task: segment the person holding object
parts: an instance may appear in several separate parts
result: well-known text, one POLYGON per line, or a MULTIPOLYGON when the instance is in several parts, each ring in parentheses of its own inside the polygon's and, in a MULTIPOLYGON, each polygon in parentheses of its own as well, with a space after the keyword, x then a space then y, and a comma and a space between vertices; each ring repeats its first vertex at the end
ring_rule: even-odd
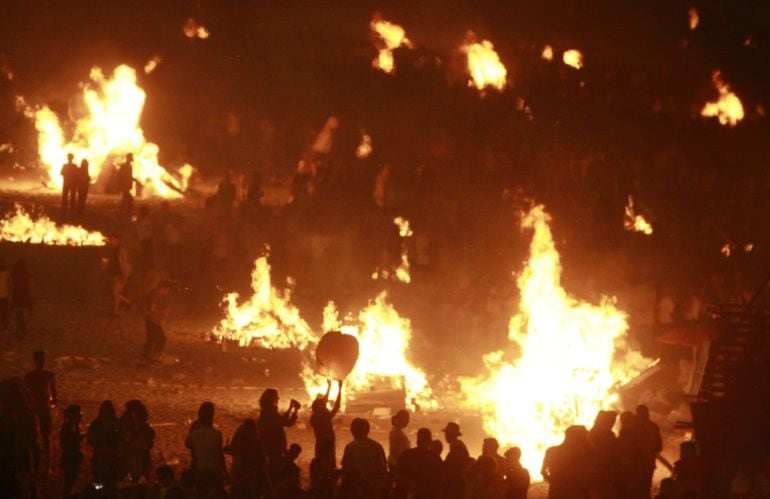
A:
POLYGON ((312 404, 312 414, 310 418, 310 422, 315 436, 315 458, 322 459, 331 463, 333 468, 336 468, 336 438, 333 426, 333 419, 339 411, 341 406, 343 381, 338 379, 338 392, 335 403, 331 410, 327 409, 332 386, 332 379, 327 380, 327 390, 325 395, 316 399, 312 404), (331 449, 328 442, 320 447, 319 444, 325 437, 331 441, 331 449), (323 453, 327 455, 320 455, 323 453))
POLYGON ((264 449, 268 467, 268 476, 273 483, 280 471, 287 450, 287 440, 285 428, 293 426, 296 422, 301 404, 293 398, 290 402, 289 407, 282 415, 278 410, 279 395, 276 389, 269 388, 264 391, 259 400, 260 412, 258 423, 262 436, 264 449))

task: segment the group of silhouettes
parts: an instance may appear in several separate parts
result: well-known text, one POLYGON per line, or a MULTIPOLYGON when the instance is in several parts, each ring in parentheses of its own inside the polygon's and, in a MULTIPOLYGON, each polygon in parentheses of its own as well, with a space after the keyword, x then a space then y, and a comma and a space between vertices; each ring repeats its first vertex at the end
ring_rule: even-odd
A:
MULTIPOLYGON (((269 388, 260 395, 258 419, 246 419, 226 443, 214 423, 215 408, 212 402, 203 402, 184 442, 191 454, 190 465, 178 478, 174 469, 165 464, 153 470, 151 454, 156 438, 146 406, 139 400, 128 401, 120 417, 111 401, 103 401, 96 418, 82 431, 82 410, 77 404, 65 407, 59 437, 62 497, 154 497, 168 499, 215 498, 422 499, 526 499, 530 485, 530 474, 520 463, 521 451, 514 446, 502 455, 496 438, 484 439, 480 457, 472 459, 463 441, 459 424, 450 421, 442 430, 448 451, 444 457, 444 444, 427 428, 419 428, 414 448, 406 433, 411 413, 402 409, 392 417, 388 451, 369 436, 370 423, 361 417, 352 420, 349 427, 353 440, 345 446, 338 464, 334 419, 341 407, 343 383, 339 381, 336 401, 329 400, 333 384, 329 382, 327 393, 313 401, 309 421, 316 439, 309 471, 309 487, 303 487, 297 462, 303 448, 287 441, 286 428, 295 425, 302 404, 292 398, 286 411, 279 411, 279 391, 269 388), (85 488, 72 494, 84 461, 83 444, 91 448, 91 480, 85 488), (231 467, 227 466, 226 455, 231 455, 231 467)), ((582 426, 568 427, 563 444, 547 449, 541 472, 549 487, 548 498, 649 498, 655 458, 661 449, 661 436, 644 405, 634 413, 621 414, 619 435, 613 432, 617 417, 615 412, 601 411, 590 431, 582 426)), ((45 369, 45 352, 34 352, 35 369, 24 377, 0 381, 0 487, 5 497, 36 498, 36 476, 51 469, 52 408, 58 403, 55 374, 45 369)))
MULTIPOLYGON (((67 156, 67 162, 61 167, 62 185, 62 218, 75 217, 82 219, 85 213, 85 208, 91 182, 91 178, 89 170, 89 163, 87 159, 82 159, 79 166, 75 162, 74 154, 70 153, 67 156)), ((133 174, 133 153, 128 153, 124 162, 119 167, 117 171, 117 189, 121 195, 120 210, 123 215, 130 216, 133 206, 133 196, 132 191, 135 181, 133 174)))

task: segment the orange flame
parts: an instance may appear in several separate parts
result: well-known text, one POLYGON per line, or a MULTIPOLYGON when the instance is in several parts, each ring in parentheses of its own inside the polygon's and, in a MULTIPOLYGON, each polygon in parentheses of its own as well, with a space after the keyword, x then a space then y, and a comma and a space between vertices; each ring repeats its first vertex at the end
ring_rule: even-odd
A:
POLYGON ((541 58, 544 60, 548 61, 552 61, 554 56, 553 51, 553 47, 552 49, 551 45, 546 45, 541 53, 541 58))
POLYGON ((77 120, 72 140, 67 143, 57 115, 47 105, 35 110, 26 107, 22 98, 17 98, 17 104, 25 108, 25 114, 34 119, 38 135, 38 151, 41 161, 48 171, 50 183, 59 189, 63 185, 59 170, 66 161, 68 152, 74 154, 77 162, 80 158, 88 159, 97 178, 105 164, 117 155, 122 160, 121 156, 130 152, 134 154, 134 176, 141 183, 148 194, 169 198, 180 197, 183 190, 183 182, 160 165, 158 161, 159 146, 146 140, 139 123, 147 94, 136 84, 136 71, 129 66, 121 65, 116 68, 111 79, 106 78, 99 67, 92 68, 90 76, 91 82, 84 85, 82 97, 88 111, 87 115, 77 120))
POLYGON ((484 356, 489 375, 462 379, 462 389, 469 405, 481 411, 486 431, 506 445, 518 445, 522 450, 522 463, 538 477, 545 450, 550 446, 560 443, 567 427, 574 424, 590 425, 599 409, 606 408, 617 402, 616 388, 636 376, 649 365, 649 361, 628 348, 625 335, 628 327, 625 314, 615 307, 612 300, 604 297, 598 306, 583 302, 569 295, 560 285, 561 270, 560 260, 549 226, 550 218, 542 206, 536 206, 524 218, 521 226, 534 230, 529 259, 517 282, 521 296, 519 313, 511 319, 508 338, 518 346, 519 356, 513 360, 506 360, 506 353, 499 351, 484 356))
POLYGON ((399 216, 392 221, 399 229, 399 235, 402 239, 401 250, 401 256, 399 265, 392 271, 385 269, 378 269, 372 275, 372 279, 393 279, 400 282, 407 283, 411 283, 410 263, 408 257, 408 251, 406 245, 403 240, 413 235, 409 221, 403 217, 399 216))
POLYGON ((382 19, 379 15, 375 15, 370 24, 370 29, 377 34, 381 42, 380 47, 378 47, 378 57, 372 61, 372 66, 387 73, 393 73, 395 70, 393 51, 400 47, 412 48, 412 43, 406 36, 405 31, 401 26, 382 19))
POLYGON ((361 137, 361 141, 357 147, 356 152, 356 157, 360 159, 364 159, 368 157, 372 153, 373 149, 371 136, 367 133, 363 132, 361 137))
POLYGON ((159 55, 155 55, 145 64, 144 69, 145 74, 149 74, 153 72, 162 61, 162 57, 159 55))
POLYGON ((690 30, 694 30, 698 27, 700 19, 697 9, 695 7, 691 7, 688 11, 688 16, 689 26, 690 30))
MULTIPOLYGON (((482 91, 488 87, 492 87, 501 90, 507 85, 507 71, 494 48, 493 44, 488 40, 482 40, 481 42, 469 41, 461 48, 467 55, 468 71, 471 77, 469 84, 482 91)), ((470 34, 471 40, 474 36, 470 34)))
POLYGON ((724 82, 721 78, 721 72, 717 70, 712 73, 712 80, 719 93, 719 97, 716 101, 706 103, 701 111, 701 116, 706 117, 717 117, 721 125, 726 125, 733 127, 744 118, 744 108, 739 98, 730 89, 729 85, 724 82))
POLYGON ((35 219, 20 206, 16 203, 14 212, 7 215, 0 223, 0 240, 4 241, 63 246, 106 246, 107 239, 100 231, 89 231, 79 226, 67 225, 59 226, 45 215, 35 219))
POLYGON ((624 221, 624 230, 631 231, 640 232, 650 236, 653 232, 653 226, 640 214, 636 214, 634 207, 633 197, 629 195, 628 199, 628 203, 625 208, 624 221))
POLYGON ((564 52, 562 60, 564 64, 572 67, 576 69, 581 69, 584 65, 583 60, 583 56, 581 52, 575 49, 571 49, 564 52))
POLYGON ((184 36, 189 39, 200 39, 204 40, 209 38, 210 34, 207 28, 200 24, 193 18, 188 18, 182 28, 184 36))

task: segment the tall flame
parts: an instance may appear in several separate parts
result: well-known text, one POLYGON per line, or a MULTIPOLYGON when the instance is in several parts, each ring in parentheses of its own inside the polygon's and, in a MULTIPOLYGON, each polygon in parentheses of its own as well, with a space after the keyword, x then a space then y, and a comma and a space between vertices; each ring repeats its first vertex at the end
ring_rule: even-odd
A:
POLYGON ((21 207, 17 204, 14 211, 0 221, 0 241, 19 242, 35 244, 66 246, 106 246, 107 239, 100 231, 89 231, 79 226, 67 225, 59 226, 45 215, 35 219, 21 207))
POLYGON ((715 70, 712 75, 712 80, 719 93, 719 97, 716 101, 706 103, 701 111, 701 116, 706 117, 717 117, 721 125, 726 125, 733 127, 744 118, 744 108, 739 98, 730 89, 729 85, 722 80, 720 70, 715 70))
POLYGON ((610 299, 604 297, 598 306, 583 302, 569 295, 561 286, 561 264, 549 226, 550 218, 542 206, 536 206, 523 218, 522 226, 534 230, 529 259, 517 282, 521 296, 519 313, 510 320, 509 337, 516 346, 517 358, 508 361, 505 352, 499 351, 484 356, 489 375, 462 380, 462 389, 470 405, 480 410, 483 416, 485 430, 505 444, 518 445, 522 450, 522 463, 538 477, 545 449, 561 442, 567 427, 574 424, 590 425, 599 409, 610 407, 617 401, 616 388, 638 374, 648 365, 648 361, 627 347, 625 335, 628 327, 625 314, 616 308, 610 299))
POLYGON ((236 340, 241 347, 253 344, 266 348, 284 349, 293 347, 303 349, 316 342, 317 338, 308 325, 301 317, 299 311, 291 302, 291 289, 280 291, 273 287, 270 274, 270 267, 266 257, 261 257, 256 260, 251 285, 253 292, 252 297, 239 304, 239 294, 234 292, 227 294, 223 301, 226 315, 213 330, 213 335, 219 339, 236 340))
POLYGON ((461 48, 467 55, 468 70, 471 77, 469 84, 482 91, 489 87, 493 87, 501 91, 507 84, 507 71, 494 48, 493 44, 488 40, 482 40, 481 42, 469 41, 461 48))
POLYGON ((572 67, 576 69, 580 69, 584 66, 583 59, 583 54, 579 51, 575 49, 571 49, 564 51, 562 59, 564 64, 572 67))
POLYGON ((380 47, 378 47, 378 57, 372 61, 372 66, 387 73, 393 73, 395 70, 393 51, 400 47, 412 48, 412 43, 407 37, 403 27, 383 19, 379 15, 375 15, 370 24, 371 31, 376 33, 381 42, 380 47))
MULTIPOLYGON (((99 67, 92 68, 90 76, 91 82, 83 86, 83 99, 88 111, 87 115, 77 120, 72 140, 67 142, 57 116, 47 105, 35 110, 26 107, 26 114, 33 118, 38 132, 38 152, 42 163, 48 170, 50 183, 60 188, 63 180, 58 171, 66 161, 68 152, 74 154, 76 161, 88 158, 95 179, 109 160, 122 160, 124 154, 134 153, 134 176, 148 193, 169 198, 181 196, 183 183, 158 163, 159 146, 146 140, 139 123, 147 94, 137 85, 135 69, 122 64, 116 68, 111 79, 106 78, 99 67)), ((24 99, 19 99, 20 106, 24 99)))
POLYGON ((653 227, 642 215, 635 212, 633 197, 629 195, 628 198, 628 202, 625 208, 624 217, 624 229, 628 231, 640 232, 650 236, 653 232, 653 227))
MULTIPOLYGON (((424 372, 412 364, 407 357, 412 333, 410 321, 400 316, 393 306, 387 301, 387 292, 382 292, 353 318, 340 322, 336 306, 330 302, 324 310, 324 325, 327 330, 338 330, 356 337, 359 343, 359 359, 354 370, 345 381, 346 390, 352 395, 369 391, 385 382, 391 389, 404 390, 407 401, 414 402, 422 408, 438 407, 424 372)), ((313 397, 325 390, 325 381, 309 369, 305 369, 303 377, 308 393, 313 397)))

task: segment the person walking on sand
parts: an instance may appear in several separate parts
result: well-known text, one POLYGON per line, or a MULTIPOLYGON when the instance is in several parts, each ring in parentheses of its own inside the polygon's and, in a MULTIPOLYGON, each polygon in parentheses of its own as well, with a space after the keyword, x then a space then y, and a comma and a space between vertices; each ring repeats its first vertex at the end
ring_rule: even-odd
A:
POLYGON ((62 188, 62 216, 66 218, 69 212, 70 215, 74 214, 76 207, 76 196, 78 172, 78 168, 74 161, 74 155, 70 152, 67 156, 67 162, 62 167, 60 172, 63 179, 62 188))
POLYGON ((33 407, 38 423, 43 446, 43 462, 46 470, 50 470, 50 435, 52 431, 52 420, 51 409, 57 405, 56 377, 54 373, 44 369, 45 365, 46 355, 44 351, 40 350, 33 353, 35 369, 27 373, 24 380, 24 384, 32 400, 33 407))
POLYGON ((114 235, 109 238, 109 243, 111 247, 111 252, 109 256, 106 260, 106 270, 111 280, 113 299, 113 313, 116 317, 120 315, 123 310, 123 307, 130 308, 132 301, 125 295, 125 288, 132 271, 128 252, 122 245, 119 237, 114 235))
POLYGON ((60 465, 63 474, 62 483, 62 498, 69 498, 78 476, 83 456, 80 448, 83 437, 80 430, 80 423, 82 419, 81 408, 77 405, 69 405, 64 412, 64 420, 60 432, 60 440, 61 458, 60 465))

